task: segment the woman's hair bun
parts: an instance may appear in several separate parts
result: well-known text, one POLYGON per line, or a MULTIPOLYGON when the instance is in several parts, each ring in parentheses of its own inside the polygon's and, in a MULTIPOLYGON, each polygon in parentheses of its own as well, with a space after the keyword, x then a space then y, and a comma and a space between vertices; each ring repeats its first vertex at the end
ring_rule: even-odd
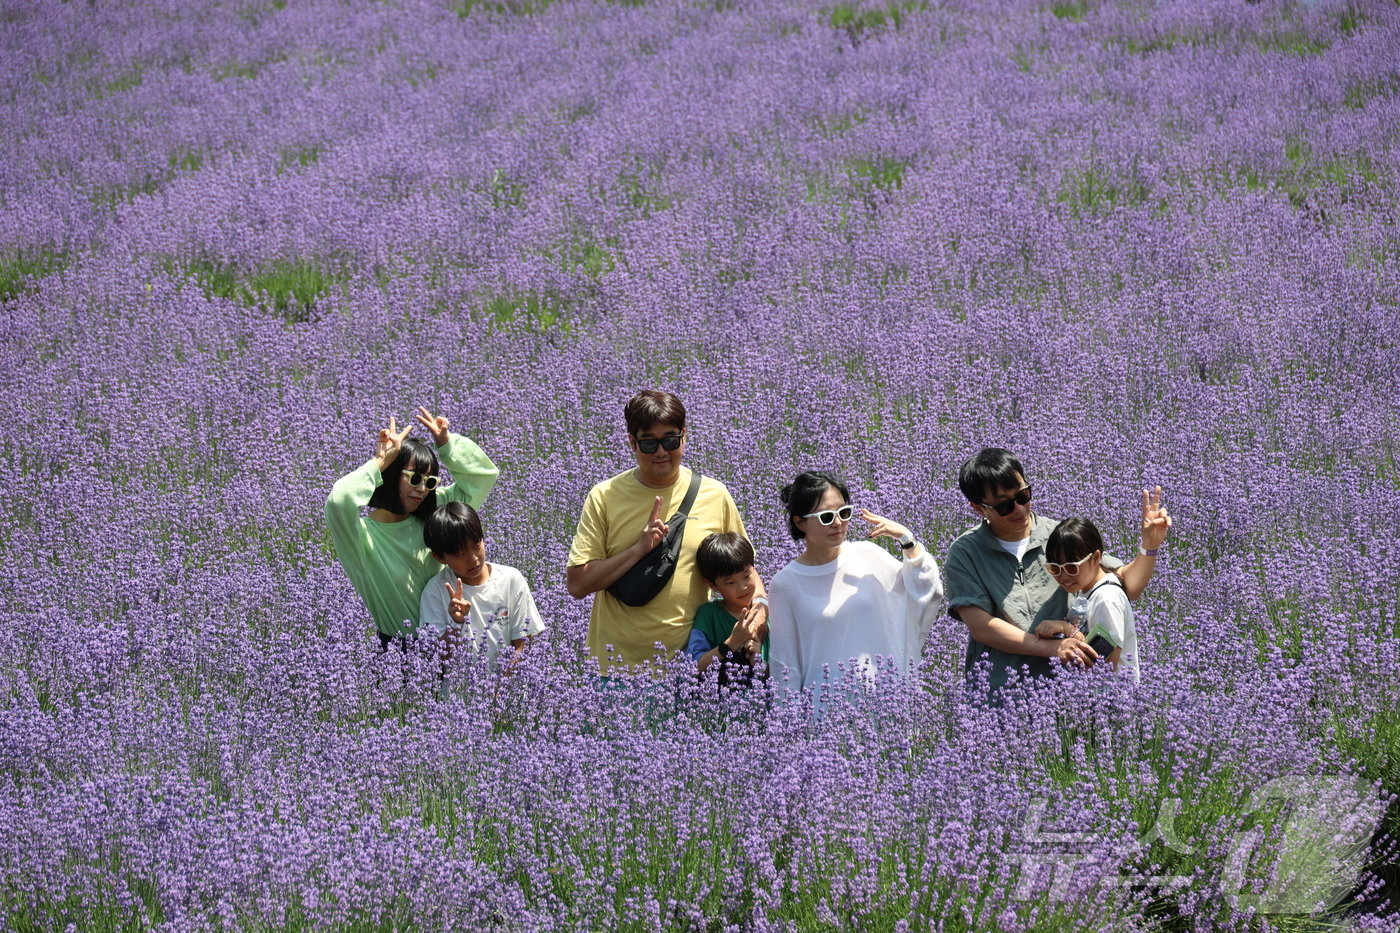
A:
POLYGON ((780 498, 783 504, 789 504, 793 490, 793 485, 789 483, 780 488, 780 498))

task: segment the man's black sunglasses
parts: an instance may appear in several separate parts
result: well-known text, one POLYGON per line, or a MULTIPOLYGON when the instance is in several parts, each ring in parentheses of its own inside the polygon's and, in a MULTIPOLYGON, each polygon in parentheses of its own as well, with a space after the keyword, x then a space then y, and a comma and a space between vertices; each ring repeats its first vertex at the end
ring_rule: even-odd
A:
POLYGON ((678 449, 683 439, 683 434, 666 435, 661 438, 635 438, 635 442, 639 451, 644 454, 654 454, 659 446, 666 451, 672 452, 678 449))
POLYGON ((1004 517, 1009 515, 1018 505, 1028 505, 1032 498, 1033 486, 1027 485, 1011 496, 994 505, 981 503, 982 507, 992 509, 999 515, 1004 517))

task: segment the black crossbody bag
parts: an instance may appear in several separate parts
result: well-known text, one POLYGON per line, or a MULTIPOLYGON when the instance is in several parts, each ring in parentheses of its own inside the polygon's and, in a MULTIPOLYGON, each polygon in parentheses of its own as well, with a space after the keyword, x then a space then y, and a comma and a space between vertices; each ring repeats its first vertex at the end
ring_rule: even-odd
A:
POLYGON ((636 607, 645 606, 664 588, 674 574, 680 555, 685 525, 701 484, 702 476, 694 472, 692 480, 679 510, 667 522, 668 532, 660 542, 621 577, 607 588, 607 592, 626 605, 636 607))

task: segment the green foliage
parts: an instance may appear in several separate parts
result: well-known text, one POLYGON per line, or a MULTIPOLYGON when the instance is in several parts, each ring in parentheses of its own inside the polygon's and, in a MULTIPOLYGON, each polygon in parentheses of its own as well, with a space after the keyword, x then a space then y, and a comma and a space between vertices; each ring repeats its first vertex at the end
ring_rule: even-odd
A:
POLYGON ((837 115, 826 116, 818 115, 808 119, 808 125, 821 137, 827 139, 834 139, 844 135, 856 127, 866 122, 868 118, 865 112, 860 109, 854 112, 837 115))
POLYGON ((438 66, 434 63, 430 62, 424 65, 407 67, 405 74, 405 79, 410 86, 415 88, 435 81, 438 74, 438 66))
POLYGON ((867 158, 858 158, 851 161, 848 168, 852 178, 858 188, 866 185, 885 190, 902 188, 907 163, 887 156, 867 158))
POLYGON ((1355 82, 1348 86, 1343 102, 1349 109, 1364 109, 1373 99, 1393 97, 1400 89, 1400 76, 1388 75, 1355 82))
POLYGON ((231 62, 218 66, 212 70, 211 75, 214 81, 223 81, 236 78, 255 78, 260 72, 261 66, 256 63, 248 62, 231 62))
POLYGON ((863 7, 853 4, 845 3, 822 10, 823 15, 832 27, 844 30, 854 39, 868 32, 890 25, 897 29, 901 28, 906 14, 928 9, 926 0, 897 0, 883 6, 863 7))
POLYGON ((566 271, 581 272, 593 279, 599 278, 615 269, 616 261, 608 246, 616 247, 616 239, 606 237, 602 243, 583 232, 578 232, 558 249, 548 253, 559 261, 560 267, 566 271))
POLYGON ((1326 40, 1312 37, 1296 30, 1287 30, 1282 32, 1253 37, 1251 41, 1263 51, 1276 51, 1290 56, 1301 57, 1320 54, 1329 48, 1330 42, 1326 40))
POLYGON ((1293 205, 1300 207, 1310 203, 1314 192, 1327 188, 1339 189, 1338 197, 1345 202, 1358 184, 1371 184, 1383 181, 1381 171, 1367 152, 1339 153, 1325 159, 1318 158, 1305 137, 1294 134, 1284 140, 1284 155, 1287 165, 1284 169, 1270 173, 1253 166, 1245 166, 1232 171, 1231 179, 1248 190, 1275 189, 1286 196, 1293 205))
POLYGON ((178 151, 170 155, 168 161, 170 168, 175 171, 199 171, 205 162, 202 154, 192 150, 188 151, 178 151))
POLYGON ((105 186, 94 189, 89 196, 97 207, 112 208, 158 190, 166 180, 166 176, 146 174, 139 179, 124 185, 105 186))
POLYGON ((1089 10, 1089 3, 1085 0, 1057 0, 1049 7, 1050 11, 1056 18, 1080 21, 1085 18, 1089 10))
POLYGON ((488 190, 494 207, 498 208, 511 207, 520 207, 524 201, 525 184, 514 181, 502 170, 498 168, 494 170, 488 190))
POLYGON ((448 8, 455 11, 459 17, 467 17, 478 11, 483 12, 522 16, 542 11, 551 5, 554 0, 459 0, 448 8))
POLYGON ((1196 40, 1191 37, 1181 34, 1169 32, 1163 35, 1149 39, 1125 39, 1120 42, 1121 46, 1127 51, 1134 54, 1147 54, 1152 52, 1169 50, 1183 44, 1190 45, 1198 44, 1196 40))
POLYGON ((596 104, 590 100, 564 105, 557 108, 557 112, 565 122, 574 123, 591 116, 595 114, 597 110, 596 104))
POLYGON ((648 216, 654 212, 668 210, 674 205, 674 199, 660 192, 660 169, 640 163, 633 171, 622 173, 619 177, 619 185, 626 196, 629 204, 644 216, 648 216))
POLYGON ((1121 207, 1136 207, 1146 202, 1149 194, 1147 187, 1138 177, 1135 167, 1121 176, 1111 171, 1097 160, 1091 160, 1085 167, 1067 172, 1056 197, 1057 201, 1066 205, 1076 217, 1106 213, 1121 207))
POLYGON ((485 297, 481 310, 487 318, 501 323, 519 326, 528 331, 539 333, 551 330, 570 331, 569 322, 565 315, 571 303, 568 298, 553 290, 512 292, 485 297))
POLYGON ((836 188, 829 176, 820 172, 811 172, 804 175, 803 181, 805 192, 804 197, 807 202, 828 203, 836 200, 836 188))
POLYGON ((182 264, 166 262, 167 271, 180 272, 195 280, 208 296, 235 300, 252 307, 261 306, 273 311, 289 323, 306 322, 314 311, 316 299, 328 290, 334 280, 318 262, 302 260, 278 261, 260 269, 242 270, 233 264, 207 259, 195 259, 182 264))
POLYGON ((1349 4, 1336 14, 1337 29, 1344 35, 1350 35, 1358 30, 1366 18, 1355 6, 1349 4))
POLYGON ((138 67, 130 70, 109 81, 102 83, 95 89, 94 94, 96 98, 101 99, 111 95, 120 93, 140 85, 143 81, 143 70, 138 67))
POLYGON ((293 166, 304 167, 314 164, 318 161, 323 149, 321 143, 312 145, 282 150, 279 155, 279 161, 277 171, 279 175, 293 166))
POLYGON ((66 251, 45 248, 37 249, 24 249, 0 252, 0 303, 32 290, 34 281, 65 268, 71 259, 66 251))

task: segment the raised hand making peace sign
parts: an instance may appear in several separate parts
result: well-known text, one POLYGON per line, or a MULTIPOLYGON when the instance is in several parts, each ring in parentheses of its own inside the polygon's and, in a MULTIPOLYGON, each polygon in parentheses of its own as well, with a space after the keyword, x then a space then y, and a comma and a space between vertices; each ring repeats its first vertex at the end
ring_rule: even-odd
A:
POLYGON ((405 428, 401 431, 397 430, 396 419, 391 415, 388 427, 379 431, 376 440, 376 448, 374 457, 382 471, 394 463, 401 449, 404 440, 411 431, 411 426, 405 428))
POLYGON ((452 582, 444 582, 444 586, 447 591, 449 598, 448 612, 454 624, 458 626, 464 625, 470 612, 471 604, 463 595, 465 583, 461 578, 457 578, 452 582))
POLYGON ((1142 490, 1142 547, 1147 551, 1154 551, 1162 545, 1173 521, 1162 503, 1162 490, 1160 486, 1156 486, 1151 489, 1142 490))
POLYGON ((437 447, 443 447, 448 443, 449 437, 450 422, 446 417, 433 415, 426 407, 420 406, 414 419, 430 433, 437 447))
POLYGON ((662 497, 656 496, 654 501, 648 522, 641 532, 636 546, 642 555, 649 553, 664 540, 669 530, 668 525, 661 520, 661 514, 663 502, 662 497))

